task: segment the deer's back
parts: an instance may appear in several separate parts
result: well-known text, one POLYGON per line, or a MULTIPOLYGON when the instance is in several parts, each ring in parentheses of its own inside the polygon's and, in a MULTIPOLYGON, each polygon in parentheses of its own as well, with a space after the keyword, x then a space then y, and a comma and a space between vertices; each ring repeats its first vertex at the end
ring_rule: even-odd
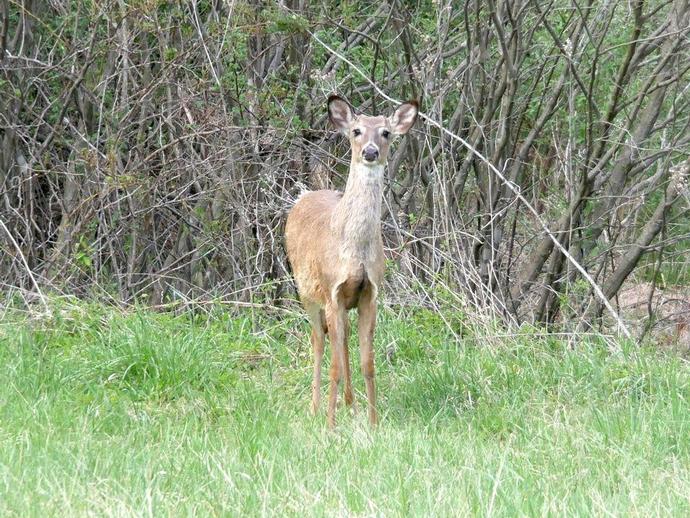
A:
POLYGON ((335 208, 342 197, 342 193, 331 190, 319 190, 305 193, 301 196, 288 214, 285 232, 286 249, 301 298, 324 304, 329 296, 327 292, 330 280, 324 266, 334 264, 337 259, 337 248, 332 245, 331 219, 335 208))

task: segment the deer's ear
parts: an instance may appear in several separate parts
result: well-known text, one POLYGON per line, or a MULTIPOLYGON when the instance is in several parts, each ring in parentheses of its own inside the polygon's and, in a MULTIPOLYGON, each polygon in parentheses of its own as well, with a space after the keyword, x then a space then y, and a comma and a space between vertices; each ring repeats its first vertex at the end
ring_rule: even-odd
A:
POLYGON ((416 120, 418 112, 418 105, 417 101, 412 100, 403 103, 389 119, 389 121, 393 134, 400 135, 407 133, 416 120))
POLYGON ((336 129, 347 135, 349 131, 350 124, 354 117, 350 105, 344 100, 338 96, 333 95, 328 98, 328 107, 329 119, 336 129))

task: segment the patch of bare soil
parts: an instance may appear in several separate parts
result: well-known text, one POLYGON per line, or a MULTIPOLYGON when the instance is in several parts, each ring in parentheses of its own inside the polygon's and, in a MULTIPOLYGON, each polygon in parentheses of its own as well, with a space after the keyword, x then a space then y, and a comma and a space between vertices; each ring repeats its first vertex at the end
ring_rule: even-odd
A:
POLYGON ((617 297, 617 301, 622 317, 636 336, 640 336, 646 326, 651 325, 648 336, 657 342, 660 346, 669 347, 677 350, 683 354, 690 354, 690 287, 676 287, 654 288, 650 282, 631 284, 621 291, 617 297))

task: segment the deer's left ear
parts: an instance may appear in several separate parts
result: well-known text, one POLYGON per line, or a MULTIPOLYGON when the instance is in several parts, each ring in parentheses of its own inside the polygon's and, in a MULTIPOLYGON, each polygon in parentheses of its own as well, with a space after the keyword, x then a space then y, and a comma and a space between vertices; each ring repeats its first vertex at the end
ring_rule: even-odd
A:
POLYGON ((407 133, 416 120, 418 112, 418 103, 414 100, 403 103, 389 119, 389 121, 393 134, 400 135, 407 133))

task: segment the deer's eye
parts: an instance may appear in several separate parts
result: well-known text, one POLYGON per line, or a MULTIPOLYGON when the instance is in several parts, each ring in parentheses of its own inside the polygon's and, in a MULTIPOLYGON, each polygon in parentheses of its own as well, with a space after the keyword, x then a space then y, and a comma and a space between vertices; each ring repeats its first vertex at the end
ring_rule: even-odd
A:
POLYGON ((382 132, 382 136, 387 139, 389 138, 390 134, 391 133, 387 130, 385 130, 382 132))
POLYGON ((360 135, 361 135, 361 130, 359 129, 353 129, 353 135, 356 137, 360 135))

